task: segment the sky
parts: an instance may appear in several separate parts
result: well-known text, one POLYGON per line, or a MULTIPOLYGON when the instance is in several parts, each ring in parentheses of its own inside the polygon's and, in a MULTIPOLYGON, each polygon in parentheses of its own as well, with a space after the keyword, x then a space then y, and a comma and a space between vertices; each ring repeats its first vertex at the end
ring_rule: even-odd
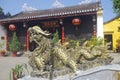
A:
MULTIPOLYGON (((13 15, 14 15, 22 11, 29 10, 29 9, 36 10, 40 10, 53 8, 55 6, 54 4, 56 0, 0 0, 0 7, 4 8, 3 9, 4 14, 5 13, 9 12, 13 15)), ((113 5, 112 0, 101 0, 102 5, 103 9, 103 18, 104 22, 106 22, 114 18, 116 15, 116 14, 112 12, 114 12, 112 6, 113 8, 113 5)), ((98 1, 96 0, 58 0, 56 1, 60 2, 62 7, 65 6, 63 7, 78 5, 81 3, 85 2, 98 1)))

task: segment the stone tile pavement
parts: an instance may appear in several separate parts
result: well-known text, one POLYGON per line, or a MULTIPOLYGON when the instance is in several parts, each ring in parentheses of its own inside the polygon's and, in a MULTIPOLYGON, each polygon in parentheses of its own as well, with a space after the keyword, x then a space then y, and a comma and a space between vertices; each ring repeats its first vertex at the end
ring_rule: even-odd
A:
MULTIPOLYGON (((22 56, 20 57, 0 57, 0 80, 10 80, 9 77, 9 73, 10 75, 11 68, 15 67, 16 64, 21 64, 26 63, 28 66, 29 72, 33 71, 31 70, 33 69, 29 66, 28 61, 28 57, 26 56, 22 56)), ((120 63, 120 53, 111 53, 110 55, 114 57, 114 61, 113 59, 112 64, 116 63, 120 63)))
POLYGON ((33 70, 32 69, 28 64, 28 58, 26 57, 0 57, 0 80, 10 80, 9 76, 10 74, 11 68, 14 68, 16 64, 22 64, 26 63, 28 66, 29 71, 33 70))

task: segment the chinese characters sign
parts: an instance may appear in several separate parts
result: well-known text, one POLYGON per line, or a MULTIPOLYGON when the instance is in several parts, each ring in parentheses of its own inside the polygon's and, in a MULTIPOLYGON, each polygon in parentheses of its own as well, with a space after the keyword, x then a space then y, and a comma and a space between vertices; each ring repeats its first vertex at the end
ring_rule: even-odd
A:
POLYGON ((59 25, 58 21, 48 21, 46 22, 42 22, 42 26, 46 28, 58 27, 59 25))

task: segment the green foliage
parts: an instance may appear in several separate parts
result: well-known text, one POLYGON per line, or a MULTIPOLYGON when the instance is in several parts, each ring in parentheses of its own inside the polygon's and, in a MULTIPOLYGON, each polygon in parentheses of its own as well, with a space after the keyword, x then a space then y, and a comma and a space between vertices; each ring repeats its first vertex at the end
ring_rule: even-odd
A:
POLYGON ((57 43, 59 41, 59 37, 58 32, 57 30, 53 35, 52 43, 57 43))
POLYGON ((16 37, 16 32, 14 32, 13 35, 12 41, 9 45, 10 52, 11 51, 19 51, 21 47, 21 43, 19 42, 17 36, 16 37))
POLYGON ((75 47, 77 42, 78 41, 73 40, 69 40, 71 41, 69 42, 71 46, 71 47, 75 47))
POLYGON ((77 46, 79 46, 80 42, 79 40, 70 40, 69 45, 70 43, 70 47, 75 48, 77 46))
POLYGON ((3 11, 3 10, 0 6, 0 13, 4 12, 3 11))
POLYGON ((119 16, 120 14, 120 0, 112 0, 113 2, 113 6, 114 12, 116 12, 119 16))
POLYGON ((87 42, 87 46, 92 48, 96 46, 99 46, 104 44, 104 39, 93 37, 87 42))
POLYGON ((8 12, 7 14, 4 13, 2 7, 0 7, 0 19, 6 18, 11 16, 12 15, 8 12))
POLYGON ((7 12, 5 16, 6 18, 11 16, 10 12, 7 12))

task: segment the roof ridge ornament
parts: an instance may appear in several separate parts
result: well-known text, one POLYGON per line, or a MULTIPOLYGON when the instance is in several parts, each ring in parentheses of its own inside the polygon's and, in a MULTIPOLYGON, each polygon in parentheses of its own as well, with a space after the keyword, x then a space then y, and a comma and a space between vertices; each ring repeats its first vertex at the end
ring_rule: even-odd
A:
POLYGON ((60 2, 57 0, 52 4, 52 8, 60 8, 65 6, 60 2))
POLYGON ((84 0, 78 3, 79 5, 84 4, 86 4, 94 2, 98 2, 100 7, 101 5, 101 0, 84 0))
POLYGON ((84 0, 78 3, 79 5, 83 4, 87 4, 93 2, 92 0, 84 0))

